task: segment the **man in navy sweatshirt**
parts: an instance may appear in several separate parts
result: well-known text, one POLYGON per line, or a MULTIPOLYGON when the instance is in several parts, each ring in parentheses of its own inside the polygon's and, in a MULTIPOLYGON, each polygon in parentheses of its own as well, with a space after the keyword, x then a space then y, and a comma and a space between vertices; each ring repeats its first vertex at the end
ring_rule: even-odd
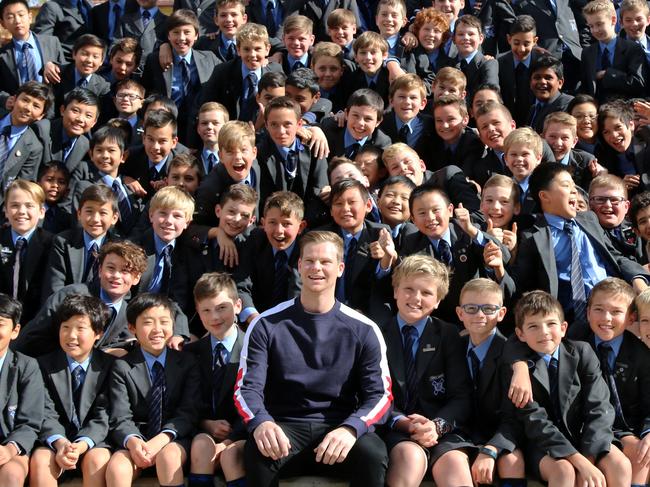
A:
MULTIPOLYGON (((378 327, 370 320, 335 299, 336 280, 343 274, 343 239, 332 232, 312 231, 300 240, 300 259, 298 265, 303 285, 300 297, 280 304, 260 315, 249 327, 244 341, 235 393, 236 405, 250 434, 245 449, 246 485, 259 487, 276 485, 280 475, 309 473, 347 478, 352 486, 383 487, 388 458, 385 447, 374 431, 374 426, 384 423, 391 409, 392 397, 384 340, 378 327)), ((245 485, 242 479, 228 485, 245 485)))

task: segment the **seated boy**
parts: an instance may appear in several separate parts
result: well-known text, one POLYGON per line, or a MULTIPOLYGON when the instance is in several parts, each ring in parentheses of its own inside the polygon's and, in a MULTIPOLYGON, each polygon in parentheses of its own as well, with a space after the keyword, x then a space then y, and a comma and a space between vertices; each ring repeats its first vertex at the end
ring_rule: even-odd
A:
POLYGON ((203 170, 203 175, 208 176, 219 162, 219 148, 218 141, 219 133, 224 124, 229 121, 229 116, 227 110, 222 104, 215 102, 207 102, 201 106, 198 113, 197 128, 197 132, 201 140, 202 144, 200 155, 201 166, 203 170))
MULTIPOLYGON (((99 298, 110 308, 111 316, 100 339, 96 342, 95 347, 117 356, 125 355, 134 345, 134 338, 127 326, 126 313, 127 300, 137 292, 137 285, 147 268, 147 258, 142 248, 128 241, 106 243, 101 249, 99 255, 98 280, 89 284, 74 284, 66 286, 50 296, 40 308, 36 317, 26 325, 26 330, 16 344, 16 349, 32 356, 39 356, 56 350, 58 346, 57 334, 58 330, 51 323, 58 307, 66 296, 73 294, 91 295, 99 298)), ((175 304, 176 318, 174 329, 175 335, 170 341, 170 346, 176 348, 189 336, 187 318, 175 304)))
POLYGON ((0 7, 0 23, 11 35, 12 42, 6 43, 0 50, 0 65, 3 75, 0 79, 0 106, 9 110, 13 107, 13 98, 20 85, 28 81, 47 82, 54 82, 59 75, 57 64, 64 64, 64 53, 58 38, 51 35, 33 33, 30 29, 32 22, 32 15, 28 2, 24 0, 10 0, 4 2, 0 7))
POLYGON ((14 351, 8 346, 19 335, 22 306, 20 302, 4 294, 0 294, 0 362, 4 371, 0 378, 0 386, 6 391, 6 400, 0 420, 2 445, 0 451, 2 458, 0 469, 0 483, 9 487, 22 487, 27 477, 30 453, 38 436, 44 418, 43 381, 36 360, 14 351))
POLYGON ((391 109, 382 120, 380 128, 393 142, 402 142, 413 148, 425 161, 426 166, 431 168, 438 159, 434 153, 435 138, 433 121, 431 116, 423 112, 426 105, 426 88, 424 83, 418 75, 409 73, 399 77, 390 84, 389 93, 389 100, 391 109))
MULTIPOLYGON (((31 81, 21 85, 16 94, 15 102, 11 111, 0 119, 0 169, 0 180, 2 188, 6 188, 14 180, 20 178, 32 181, 36 179, 38 168, 43 156, 43 146, 30 126, 33 123, 43 118, 52 104, 52 92, 48 85, 31 81)), ((4 201, 2 191, 0 195, 0 206, 4 201)))
POLYGON ((199 433, 193 438, 191 446, 191 465, 189 477, 189 487, 212 487, 214 480, 214 474, 217 467, 221 465, 228 481, 227 463, 224 459, 229 449, 241 448, 246 437, 246 432, 232 400, 244 334, 237 324, 237 315, 242 306, 235 283, 227 273, 205 273, 196 283, 193 291, 196 308, 204 328, 208 333, 198 341, 186 346, 183 351, 192 354, 196 357, 201 376, 201 408, 199 412, 199 433))
POLYGON ((106 472, 107 484, 115 487, 130 486, 143 470, 155 466, 158 483, 167 486, 183 486, 183 469, 197 422, 197 398, 201 397, 199 388, 200 374, 196 361, 192 355, 170 349, 166 346, 173 334, 175 315, 172 303, 161 294, 142 293, 129 302, 126 313, 130 332, 134 334, 139 346, 123 358, 116 360, 109 379, 111 442, 117 449, 109 461, 106 472))
POLYGON ((479 48, 484 41, 483 28, 479 19, 471 15, 463 15, 456 21, 453 33, 453 40, 458 52, 456 63, 456 68, 461 70, 465 76, 467 81, 466 89, 470 100, 479 85, 488 83, 498 85, 499 81, 498 63, 494 58, 489 59, 484 56, 479 48))
MULTIPOLYGON (((515 422, 522 427, 528 440, 525 454, 527 467, 535 476, 547 482, 551 487, 572 484, 578 477, 582 481, 615 486, 629 485, 631 480, 631 464, 614 444, 612 429, 615 415, 608 398, 608 388, 600 373, 597 357, 587 343, 568 340, 563 341, 567 328, 562 305, 548 293, 539 290, 526 293, 519 301, 515 309, 516 336, 525 343, 534 400, 515 411, 508 409, 506 418, 515 422)), ((503 384, 508 384, 511 375, 507 373, 503 384)))
POLYGON ((632 466, 632 485, 644 485, 648 483, 650 471, 648 448, 650 441, 646 432, 650 426, 650 396, 647 392, 650 388, 650 378, 645 372, 650 365, 650 350, 627 328, 632 320, 633 302, 638 312, 646 305, 647 293, 643 293, 635 300, 635 292, 626 282, 616 278, 608 278, 597 284, 592 291, 588 305, 588 320, 593 335, 589 341, 599 357, 602 373, 609 390, 610 402, 614 409, 615 416, 613 428, 614 436, 623 444, 623 452, 628 458, 632 466))
POLYGON ((573 97, 560 91, 564 83, 564 67, 560 60, 549 55, 540 55, 531 66, 530 88, 534 97, 534 104, 530 109, 527 124, 531 127, 538 133, 542 133, 546 117, 551 113, 560 111, 565 112, 573 97))
POLYGON ((449 292, 438 308, 436 315, 445 321, 456 322, 455 308, 463 284, 473 278, 486 275, 483 263, 483 245, 494 238, 484 233, 471 222, 469 212, 461 203, 456 209, 444 191, 428 185, 422 185, 413 190, 410 196, 409 203, 411 218, 418 231, 404 237, 399 254, 403 256, 419 253, 432 256, 453 270, 449 292))
POLYGON ((637 262, 644 263, 644 252, 642 238, 638 237, 626 217, 630 208, 630 204, 623 180, 611 174, 603 174, 593 179, 589 187, 589 207, 597 215, 599 222, 615 248, 625 256, 637 262))
POLYGON ((571 169, 575 184, 584 189, 588 189, 592 178, 604 170, 597 162, 591 153, 575 148, 578 142, 577 131, 577 120, 572 116, 562 111, 558 111, 547 115, 544 121, 544 125, 542 136, 548 144, 553 152, 556 162, 560 162, 571 169))
POLYGON ((523 453, 520 449, 522 438, 518 436, 512 440, 507 440, 500 432, 502 418, 500 413, 502 401, 507 400, 506 391, 501 389, 501 365, 500 360, 507 340, 497 327, 502 321, 507 311, 503 304, 503 292, 497 283, 489 279, 477 278, 466 283, 462 288, 456 312, 468 335, 461 339, 472 383, 473 412, 467 426, 471 439, 478 447, 478 453, 472 462, 472 478, 476 484, 493 484, 498 476, 502 484, 525 487, 526 483, 523 453))
POLYGON ((290 191, 279 191, 270 195, 264 203, 264 215, 261 221, 262 226, 252 231, 243 246, 240 264, 233 275, 242 301, 241 321, 249 323, 262 312, 299 295, 301 284, 297 270, 298 252, 296 240, 305 228, 304 205, 300 197, 290 191))
POLYGON ((121 167, 128 155, 127 144, 122 130, 109 126, 104 126, 94 132, 90 145, 90 153, 91 164, 87 164, 86 177, 75 185, 73 196, 73 206, 81 194, 89 186, 95 184, 104 184, 114 193, 119 211, 119 220, 115 225, 116 232, 124 237, 130 236, 144 208, 144 202, 122 181, 121 167))
POLYGON ((45 487, 56 487, 61 480, 68 477, 67 473, 75 470, 83 475, 84 482, 88 485, 103 485, 106 466, 110 458, 109 446, 106 440, 109 428, 108 378, 114 357, 94 348, 95 342, 100 338, 110 317, 109 309, 96 297, 78 294, 66 296, 57 310, 53 324, 58 330, 59 349, 38 359, 46 389, 45 396, 45 419, 39 434, 42 446, 33 451, 30 461, 30 484, 45 487))
POLYGON ((345 127, 340 127, 335 117, 323 119, 322 128, 326 135, 330 150, 330 158, 337 156, 345 156, 349 159, 354 159, 360 148, 367 144, 373 145, 382 149, 390 145, 391 139, 378 128, 383 116, 384 103, 380 95, 370 89, 360 89, 351 94, 347 103, 345 113, 345 127))
POLYGON ((516 283, 517 296, 531 289, 542 289, 557 296, 572 324, 569 330, 570 336, 583 337, 586 331, 585 313, 588 295, 595 284, 608 276, 622 278, 633 285, 638 292, 646 288, 648 275, 643 267, 620 254, 610 243, 593 212, 577 212, 576 205, 577 195, 575 185, 566 167, 559 163, 546 163, 538 166, 530 177, 529 192, 538 204, 543 214, 539 215, 531 228, 522 232, 518 244, 517 257, 508 270, 516 283))
POLYGON ((644 72, 646 63, 644 51, 640 45, 632 40, 620 38, 616 33, 617 15, 613 4, 604 0, 593 0, 583 7, 582 12, 593 37, 597 41, 582 50, 582 79, 580 91, 593 96, 601 103, 615 97, 626 98, 640 96, 644 96, 646 85, 644 72))
POLYGON ((73 62, 61 67, 61 81, 54 86, 55 108, 63 105, 66 95, 76 87, 85 88, 101 99, 110 92, 110 84, 97 73, 104 60, 106 45, 100 38, 92 34, 84 34, 75 41, 72 53, 73 62))
POLYGON ((394 409, 388 423, 384 437, 390 457, 386 481, 388 485, 419 486, 429 468, 437 485, 472 485, 468 454, 475 448, 461 430, 470 418, 472 409, 471 388, 467 367, 464 363, 462 345, 456 327, 432 316, 449 289, 449 268, 427 255, 412 255, 404 258, 393 272, 392 281, 398 314, 382 330, 386 341, 388 364, 393 381, 394 409), (422 372, 416 372, 416 362, 422 372))
POLYGON ((42 228, 53 234, 57 234, 71 228, 73 224, 73 219, 71 213, 59 204, 68 196, 68 192, 70 183, 70 174, 65 164, 60 161, 52 160, 49 162, 43 162, 40 166, 37 181, 45 193, 45 213, 42 228))
POLYGON ((519 202, 521 207, 521 213, 525 215, 530 214, 537 213, 538 211, 535 201, 529 191, 530 177, 534 169, 540 164, 542 157, 542 139, 531 128, 523 127, 512 131, 504 140, 504 156, 505 162, 520 190, 519 202))
POLYGON ((476 160, 481 157, 486 148, 475 131, 467 127, 469 116, 465 101, 449 96, 442 96, 433 101, 433 109, 435 130, 439 140, 434 149, 437 161, 437 168, 453 165, 461 167, 466 161, 476 160))
POLYGON ((0 264, 0 291, 20 301, 25 306, 24 317, 25 322, 32 318, 38 310, 41 301, 42 277, 47 268, 48 253, 52 242, 53 235, 47 231, 38 227, 40 221, 44 216, 45 195, 43 189, 36 183, 17 178, 10 183, 5 192, 4 212, 8 225, 0 230, 1 255, 0 264))
POLYGON ((308 222, 315 220, 324 210, 319 196, 323 187, 327 186, 327 161, 312 155, 310 148, 302 144, 296 133, 303 124, 299 104, 288 96, 276 98, 270 101, 265 109, 266 132, 259 137, 256 142, 258 153, 257 157, 260 165, 260 201, 264 202, 269 195, 276 191, 291 191, 299 196, 304 202, 306 218, 308 222))
POLYGON ((355 61, 360 68, 352 73, 347 80, 346 90, 349 96, 360 89, 370 89, 377 93, 383 101, 384 104, 388 104, 389 85, 390 83, 388 69, 383 65, 388 56, 388 44, 384 38, 378 33, 370 31, 366 31, 357 38, 353 43, 355 61))
POLYGON ((76 215, 79 225, 55 236, 49 251, 49 259, 43 280, 43 302, 49 298, 53 293, 70 284, 92 283, 97 277, 99 251, 104 244, 115 237, 112 227, 117 223, 119 216, 119 210, 116 197, 110 188, 105 185, 96 184, 88 186, 79 196, 76 215))

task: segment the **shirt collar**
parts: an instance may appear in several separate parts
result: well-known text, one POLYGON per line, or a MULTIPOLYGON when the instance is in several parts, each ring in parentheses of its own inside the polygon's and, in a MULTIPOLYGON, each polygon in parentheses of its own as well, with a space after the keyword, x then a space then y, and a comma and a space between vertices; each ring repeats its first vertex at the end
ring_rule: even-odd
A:
POLYGON ((523 193, 527 193, 529 187, 529 183, 530 175, 523 180, 521 181, 517 181, 515 178, 515 181, 520 187, 523 193))
POLYGON ((228 48, 231 44, 235 44, 236 47, 236 38, 230 39, 225 36, 223 32, 221 32, 219 36, 223 47, 228 48))
POLYGON ((153 235, 155 244, 156 254, 159 256, 167 245, 171 245, 173 250, 174 247, 175 249, 175 239, 172 241, 168 243, 163 242, 158 236, 158 235, 154 233, 153 235))
POLYGON ((23 235, 18 234, 12 227, 11 231, 12 239, 14 246, 18 238, 22 237, 22 238, 26 239, 28 243, 36 229, 36 227, 34 227, 23 235))
POLYGON ((514 66, 515 68, 520 64, 522 64, 527 67, 525 68, 530 68, 531 58, 532 60, 532 55, 529 54, 523 61, 518 60, 517 58, 513 58, 514 62, 514 66))
POLYGON ((214 351, 214 349, 218 343, 222 343, 224 347, 228 352, 228 353, 232 353, 233 348, 235 344, 237 338, 237 334, 236 325, 232 327, 232 328, 230 333, 222 340, 218 339, 212 335, 210 335, 211 346, 211 350, 214 351))
POLYGON ((565 154, 559 162, 564 165, 566 166, 569 164, 569 160, 571 153, 570 151, 565 154))
POLYGON ((302 148, 298 146, 298 139, 295 139, 293 143, 290 146, 286 147, 280 146, 276 144, 275 145, 277 149, 282 156, 285 161, 289 152, 289 151, 294 150, 298 151, 302 148))
MULTIPOLYGON (((289 259, 296 245, 296 241, 294 240, 290 246, 288 248, 284 250, 287 256, 287 259, 289 259)), ((273 248, 272 250, 273 252, 274 257, 278 251, 277 249, 273 248)))
POLYGON ((192 61, 192 50, 190 47, 190 49, 186 55, 182 56, 178 54, 175 52, 173 53, 175 65, 179 65, 182 58, 183 59, 189 64, 187 65, 191 65, 192 61))
POLYGON ((441 239, 434 239, 430 237, 426 237, 436 246, 436 250, 437 249, 439 241, 441 240, 445 240, 449 245, 451 248, 451 233, 449 228, 447 228, 447 229, 444 233, 441 239))
POLYGON ((357 140, 351 135, 347 128, 346 127, 344 134, 344 145, 346 148, 354 144, 355 143, 359 143, 363 147, 368 139, 368 136, 361 139, 357 140))
POLYGON ((378 83, 377 82, 379 74, 379 70, 374 76, 369 76, 366 74, 364 74, 366 81, 368 84, 372 82, 378 83))
POLYGON ((295 58, 289 54, 287 56, 288 64, 292 67, 296 62, 300 61, 304 67, 309 67, 308 64, 308 55, 306 52, 304 55, 299 58, 295 58))
POLYGON ((82 78, 87 80, 89 83, 92 76, 92 74, 86 76, 82 76, 80 72, 75 68, 74 72, 75 78, 75 85, 77 85, 82 78))
POLYGON ((111 299, 105 291, 101 288, 100 287, 99 297, 102 302, 108 306, 115 309, 118 314, 120 310, 123 303, 123 299, 121 299, 117 301, 111 301, 111 299))
POLYGON ((600 41, 598 41, 601 54, 603 52, 605 48, 607 48, 610 55, 610 56, 613 55, 617 40, 616 36, 609 41, 610 42, 604 43, 600 41))
MULTIPOLYGON (((251 71, 243 62, 241 63, 242 69, 242 78, 245 80, 251 71)), ((259 81, 261 77, 261 68, 257 68, 259 69, 254 70, 258 80, 259 81)))
POLYGON ((149 371, 152 372, 153 366, 156 361, 160 363, 163 367, 165 366, 167 349, 165 347, 160 355, 157 357, 147 352, 141 348, 141 351, 144 358, 149 371))
POLYGON ((115 179, 111 176, 100 171, 102 181, 110 188, 112 188, 114 181, 119 181, 121 187, 121 181, 119 177, 119 174, 115 179))
POLYGON ((408 125, 411 133, 419 129, 422 124, 422 122, 417 116, 407 122, 403 122, 395 113, 396 124, 398 131, 405 125, 408 125))
POLYGON ((394 49, 396 45, 399 38, 399 34, 395 34, 385 39, 388 44, 390 49, 394 49))
POLYGON ((470 350, 473 350, 479 360, 480 363, 483 363, 489 349, 494 338, 496 334, 496 328, 494 328, 488 337, 482 342, 478 345, 474 345, 471 340, 471 337, 468 341, 467 352, 468 354, 470 350))
POLYGON ((342 229, 341 228, 341 233, 343 237, 344 241, 345 247, 346 248, 353 237, 358 241, 360 237, 363 230, 363 227, 358 233, 352 234, 342 229))
POLYGON ((146 10, 148 10, 150 14, 151 19, 153 19, 158 12, 158 7, 154 7, 149 9, 140 8, 140 14, 142 17, 142 13, 146 10))
POLYGON ((26 42, 30 44, 33 48, 36 48, 36 44, 35 39, 32 32, 30 31, 27 39, 23 40, 13 38, 12 40, 16 49, 22 49, 23 44, 26 42))
POLYGON ((468 64, 471 63, 471 62, 477 54, 478 52, 478 50, 469 54, 468 56, 464 57, 464 58, 459 55, 459 57, 461 60, 465 60, 468 64))
MULTIPOLYGON (((428 322, 429 317, 428 316, 421 319, 410 325, 416 329, 418 333, 418 339, 421 337, 425 327, 428 322)), ((397 318, 398 326, 401 332, 405 326, 409 326, 405 320, 398 313, 397 318)))
POLYGON ((105 238, 105 235, 94 239, 84 230, 83 232, 84 244, 86 251, 90 251, 91 248, 94 242, 97 244, 98 248, 102 248, 101 247, 105 238))
POLYGON ((559 358, 559 345, 552 354, 548 354, 538 353, 538 354, 545 362, 547 366, 549 365, 551 358, 555 358, 557 361, 559 358))
POLYGON ((154 167, 155 167, 158 172, 164 167, 169 157, 169 155, 159 162, 154 164, 151 160, 148 159, 148 164, 149 168, 154 167))
POLYGON ((609 345, 612 349, 616 358, 621 348, 624 337, 624 333, 612 339, 607 341, 602 340, 596 335, 594 336, 595 342, 596 348, 602 343, 609 345))
POLYGON ((544 212, 544 216, 548 224, 557 229, 561 231, 564 230, 564 226, 566 221, 568 221, 566 219, 557 215, 555 215, 544 212))
POLYGON ((72 372, 79 366, 81 366, 84 371, 87 372, 92 354, 92 352, 83 362, 79 363, 73 360, 70 356, 66 355, 69 370, 72 372))

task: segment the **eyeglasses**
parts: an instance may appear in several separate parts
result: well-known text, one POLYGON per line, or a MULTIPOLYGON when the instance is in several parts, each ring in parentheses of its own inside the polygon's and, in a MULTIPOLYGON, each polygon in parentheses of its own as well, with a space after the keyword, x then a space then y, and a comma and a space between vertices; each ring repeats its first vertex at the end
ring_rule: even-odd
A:
POLYGON ((597 115, 595 114, 577 114, 573 116, 580 121, 584 120, 588 120, 593 121, 597 120, 597 115))
POLYGON ((597 205, 604 205, 608 202, 613 206, 617 206, 627 200, 623 197, 619 196, 595 196, 590 198, 590 201, 597 205))
POLYGON ((479 304, 467 304, 459 306, 463 309, 463 311, 471 315, 476 314, 480 311, 479 310, 483 312, 484 315, 489 316, 493 315, 498 312, 501 308, 501 306, 489 304, 477 305, 479 304))
POLYGON ((130 101, 134 101, 140 99, 142 99, 142 97, 136 94, 124 93, 119 93, 114 96, 118 99, 127 99, 130 101))

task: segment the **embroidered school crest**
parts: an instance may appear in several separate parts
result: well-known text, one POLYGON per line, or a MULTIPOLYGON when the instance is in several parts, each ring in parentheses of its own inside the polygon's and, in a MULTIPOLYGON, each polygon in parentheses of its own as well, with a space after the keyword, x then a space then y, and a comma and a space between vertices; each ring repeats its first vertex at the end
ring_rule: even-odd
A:
POLYGON ((429 378, 432 386, 432 391, 435 396, 441 395, 445 393, 445 380, 444 373, 436 376, 432 376, 429 378))

